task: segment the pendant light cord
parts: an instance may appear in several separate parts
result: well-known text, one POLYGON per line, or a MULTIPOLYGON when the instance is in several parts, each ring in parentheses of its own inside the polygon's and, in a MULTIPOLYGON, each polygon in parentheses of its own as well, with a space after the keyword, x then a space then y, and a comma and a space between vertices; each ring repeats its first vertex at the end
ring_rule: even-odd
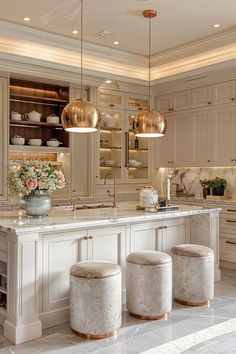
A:
POLYGON ((149 88, 149 111, 151 107, 151 17, 149 17, 149 39, 148 44, 149 60, 149 88))
POLYGON ((81 88, 81 100, 83 97, 83 0, 81 0, 81 29, 80 43, 81 45, 80 44, 81 50, 81 86, 80 84, 81 88))

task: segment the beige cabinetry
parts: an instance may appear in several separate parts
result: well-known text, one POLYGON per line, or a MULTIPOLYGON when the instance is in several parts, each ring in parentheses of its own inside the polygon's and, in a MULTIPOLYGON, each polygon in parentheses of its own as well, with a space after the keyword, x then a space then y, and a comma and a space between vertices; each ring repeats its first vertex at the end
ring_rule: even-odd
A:
POLYGON ((213 85, 213 104, 222 104, 231 103, 235 101, 235 82, 233 79, 232 81, 228 81, 220 83, 213 85))
POLYGON ((192 89, 192 98, 191 107, 194 108, 203 107, 208 106, 212 104, 213 90, 212 85, 208 85, 210 86, 197 87, 199 88, 192 89))
POLYGON ((184 113, 180 113, 167 116, 167 131, 164 137, 159 138, 154 140, 154 149, 155 167, 166 167, 185 166, 189 166, 189 157, 190 138, 189 134, 190 128, 189 113, 188 112, 184 113))
POLYGON ((165 252, 170 253, 172 247, 178 244, 185 243, 190 243, 190 223, 188 218, 181 218, 177 219, 148 223, 131 225, 131 252, 143 250, 157 250, 165 252))
POLYGON ((0 174, 0 200, 6 200, 7 198, 7 185, 6 181, 8 164, 8 123, 7 116, 8 118, 8 79, 4 77, 0 77, 0 137, 1 135, 0 142, 0 167, 1 165, 0 174))
POLYGON ((97 97, 98 107, 101 117, 101 126, 98 135, 98 140, 97 145, 99 153, 98 163, 97 184, 101 186, 104 182, 104 177, 111 172, 116 178, 118 183, 123 185, 127 184, 144 183, 149 181, 149 168, 150 164, 149 147, 149 143, 148 139, 142 138, 136 138, 133 129, 133 124, 136 114, 144 108, 148 106, 148 97, 144 95, 138 94, 98 88, 98 95, 97 97))
POLYGON ((236 207, 228 205, 229 206, 224 206, 222 207, 222 211, 220 214, 220 239, 219 243, 220 255, 220 260, 226 262, 236 263, 236 207))
POLYGON ((189 90, 185 90, 187 91, 182 91, 170 94, 157 97, 156 103, 157 109, 164 113, 169 112, 185 110, 190 108, 191 106, 191 91, 189 90))

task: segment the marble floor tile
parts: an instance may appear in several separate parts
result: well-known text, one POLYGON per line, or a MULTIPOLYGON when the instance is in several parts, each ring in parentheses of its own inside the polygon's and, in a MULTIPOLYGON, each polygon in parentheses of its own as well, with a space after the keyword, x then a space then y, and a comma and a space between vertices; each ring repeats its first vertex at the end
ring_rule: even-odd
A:
MULTIPOLYGON (((209 331, 211 337, 212 330, 219 328, 216 326, 224 326, 234 320, 236 325, 236 283, 236 271, 224 271, 222 274, 222 281, 215 283, 215 297, 211 304, 211 307, 187 307, 173 303, 173 309, 167 321, 143 321, 130 317, 126 310, 123 311, 122 326, 117 337, 102 340, 94 341, 83 339, 74 334, 67 323, 65 324, 44 330, 42 338, 15 346, 4 338, 3 344, 0 348, 0 354, 42 354, 136 354, 148 351, 155 353, 168 354, 174 354, 173 348, 178 348, 177 353, 217 354, 232 353, 236 353, 236 335, 234 339, 233 333, 229 333, 219 332, 217 336, 208 338, 207 333, 204 341, 197 342, 189 348, 186 344, 194 338, 201 337, 201 331, 209 331), (159 352, 159 347, 168 349, 162 349, 168 351, 159 352), (181 345, 185 348, 182 352, 181 345), (179 343, 180 348, 175 347, 179 343), (228 351, 224 351, 226 347, 228 351)), ((1 327, 0 334, 4 334, 1 327)))

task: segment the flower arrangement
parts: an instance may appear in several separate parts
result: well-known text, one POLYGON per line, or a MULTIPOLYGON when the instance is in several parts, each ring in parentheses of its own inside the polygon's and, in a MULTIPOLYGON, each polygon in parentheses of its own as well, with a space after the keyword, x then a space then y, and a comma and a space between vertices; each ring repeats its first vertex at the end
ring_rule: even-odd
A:
POLYGON ((65 185, 65 178, 62 172, 53 167, 51 163, 47 161, 34 160, 30 161, 15 161, 15 165, 10 167, 8 175, 8 184, 10 191, 10 195, 13 197, 19 195, 20 193, 25 196, 29 195, 32 191, 39 190, 47 191, 49 193, 53 192, 58 188, 63 188, 65 185))

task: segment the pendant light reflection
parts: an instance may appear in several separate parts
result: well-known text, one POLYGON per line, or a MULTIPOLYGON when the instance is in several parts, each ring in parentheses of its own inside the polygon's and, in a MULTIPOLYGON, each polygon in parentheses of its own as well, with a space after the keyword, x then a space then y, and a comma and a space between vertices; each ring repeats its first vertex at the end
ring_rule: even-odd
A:
POLYGON ((143 12, 143 16, 149 19, 149 104, 148 108, 137 114, 134 121, 134 129, 136 137, 145 137, 147 138, 160 137, 164 136, 167 127, 167 123, 165 118, 163 114, 156 110, 150 108, 151 94, 150 85, 151 87, 151 80, 150 76, 151 66, 151 18, 156 17, 157 13, 157 10, 148 9, 143 12))
POLYGON ((87 133, 94 132, 98 129, 99 119, 99 114, 97 109, 95 105, 90 102, 86 101, 82 96, 83 92, 83 0, 81 0, 81 34, 80 38, 81 44, 81 68, 80 72, 81 76, 80 88, 81 92, 81 98, 74 101, 65 106, 62 112, 61 117, 62 124, 64 129, 69 132, 76 133, 87 133))

